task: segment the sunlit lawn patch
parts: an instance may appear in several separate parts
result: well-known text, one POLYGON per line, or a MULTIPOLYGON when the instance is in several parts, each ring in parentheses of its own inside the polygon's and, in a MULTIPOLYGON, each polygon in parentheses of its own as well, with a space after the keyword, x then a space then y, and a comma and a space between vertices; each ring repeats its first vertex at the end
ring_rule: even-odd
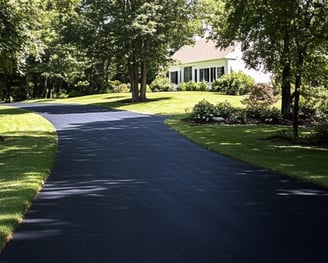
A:
POLYGON ((0 133, 5 139, 0 145, 0 242, 0 249, 4 243, 10 236, 14 228, 22 219, 24 213, 31 203, 44 182, 49 173, 54 161, 56 146, 56 135, 53 126, 47 121, 38 115, 18 109, 0 107, 0 133))

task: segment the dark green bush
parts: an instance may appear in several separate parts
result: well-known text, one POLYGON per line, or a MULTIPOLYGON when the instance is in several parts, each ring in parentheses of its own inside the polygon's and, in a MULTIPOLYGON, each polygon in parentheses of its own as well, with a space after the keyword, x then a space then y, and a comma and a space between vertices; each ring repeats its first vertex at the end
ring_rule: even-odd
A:
POLYGON ((83 94, 78 90, 73 90, 69 92, 68 97, 72 98, 75 97, 83 96, 83 94))
POLYGON ((300 108, 300 113, 304 115, 304 116, 308 118, 317 117, 321 117, 328 114, 328 91, 327 89, 322 87, 318 87, 302 86, 299 106, 300 108))
POLYGON ((274 108, 264 108, 259 111, 260 119, 262 122, 270 124, 276 124, 280 122, 282 118, 282 117, 281 113, 279 109, 272 107, 274 108))
POLYGON ((224 75, 220 78, 212 83, 212 90, 218 92, 228 95, 243 95, 248 93, 255 84, 255 82, 251 77, 244 73, 240 71, 238 72, 233 72, 229 74, 225 75, 224 75))
POLYGON ((90 85, 88 81, 79 81, 69 93, 69 97, 76 97, 80 96, 89 95, 94 93, 94 91, 90 85))
POLYGON ((192 111, 191 116, 192 120, 193 120, 197 122, 201 122, 205 123, 212 122, 215 115, 215 110, 216 112, 215 106, 211 103, 207 101, 204 99, 195 105, 192 111))
POLYGON ((215 108, 215 112, 216 116, 218 116, 222 117, 227 120, 231 118, 232 116, 236 111, 231 105, 228 101, 223 101, 225 102, 220 102, 216 104, 215 108))
POLYGON ((315 130, 313 135, 311 139, 311 141, 313 144, 320 145, 328 145, 328 121, 326 120, 323 121, 315 127, 315 130))

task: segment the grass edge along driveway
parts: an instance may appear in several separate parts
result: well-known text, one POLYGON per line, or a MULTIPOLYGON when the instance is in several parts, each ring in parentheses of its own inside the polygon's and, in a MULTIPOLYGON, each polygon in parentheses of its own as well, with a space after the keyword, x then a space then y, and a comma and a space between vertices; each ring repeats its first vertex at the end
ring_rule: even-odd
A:
POLYGON ((31 204, 47 178, 54 163, 57 145, 57 138, 55 128, 45 119, 39 115, 20 109, 0 106, 0 135, 6 138, 0 145, 0 242, 0 253, 6 242, 11 236, 15 228, 21 221, 26 211, 31 204))

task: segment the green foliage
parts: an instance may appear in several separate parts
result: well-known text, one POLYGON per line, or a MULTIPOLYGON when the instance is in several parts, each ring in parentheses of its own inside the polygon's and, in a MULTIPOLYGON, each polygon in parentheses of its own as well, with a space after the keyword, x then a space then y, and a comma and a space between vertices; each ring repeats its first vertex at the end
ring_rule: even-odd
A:
POLYGON ((196 122, 205 123, 212 122, 215 115, 216 110, 214 104, 211 103, 204 99, 203 100, 197 103, 193 108, 191 115, 191 119, 196 122))
POLYGON ((275 97, 273 88, 266 84, 256 84, 251 90, 250 94, 245 98, 241 101, 246 107, 246 113, 248 117, 256 119, 266 123, 276 123, 281 119, 281 115, 279 110, 273 107, 273 105, 277 100, 276 95, 275 97))
POLYGON ((315 131, 311 139, 313 144, 320 145, 328 145, 328 123, 327 119, 315 127, 315 131))
POLYGON ((261 122, 271 124, 279 124, 282 119, 281 111, 278 109, 274 107, 270 107, 272 108, 265 108, 259 109, 259 113, 258 111, 259 117, 261 122))
POLYGON ((203 80, 202 82, 197 83, 197 86, 196 91, 208 91, 209 89, 207 82, 203 80))
POLYGON ((69 92, 69 97, 75 97, 87 95, 92 94, 93 91, 92 90, 88 81, 79 81, 75 86, 73 90, 69 92))
POLYGON ((250 90, 250 94, 244 99, 242 101, 243 104, 246 105, 246 108, 266 108, 273 105, 277 100, 276 96, 274 95, 274 91, 272 87, 271 87, 267 84, 255 84, 250 90))
POLYGON ((174 90, 174 86, 165 75, 161 74, 159 74, 150 85, 150 89, 154 92, 165 91, 172 91, 174 90))
POLYGON ((131 88, 130 89, 130 84, 122 83, 115 89, 114 88, 114 92, 117 93, 126 93, 130 92, 131 88))
POLYGON ((121 81, 117 80, 111 80, 112 81, 109 81, 108 85, 109 87, 109 91, 111 92, 115 92, 116 94, 117 90, 119 90, 119 86, 123 83, 121 81))
POLYGON ((212 24, 214 30, 213 37, 221 47, 226 47, 237 40, 242 42, 242 48, 244 52, 243 57, 247 64, 252 68, 263 67, 282 77, 282 104, 281 109, 286 117, 290 112, 291 100, 291 83, 295 83, 293 118, 294 136, 298 137, 299 91, 303 83, 315 82, 316 83, 326 85, 327 81, 327 62, 328 50, 327 46, 328 26, 328 5, 327 1, 321 1, 311 0, 305 1, 283 0, 252 0, 248 1, 238 0, 225 1, 224 12, 218 12, 212 24))
POLYGON ((302 86, 300 100, 300 113, 304 116, 308 118, 319 117, 323 118, 323 117, 327 116, 328 112, 328 91, 327 89, 322 87, 318 87, 302 86))
POLYGON ((255 84, 254 80, 249 76, 243 72, 239 71, 240 72, 233 72, 229 74, 224 75, 220 78, 212 83, 212 90, 223 94, 230 95, 243 95, 248 93, 255 84))
POLYGON ((206 81, 198 82, 193 81, 189 81, 187 82, 183 82, 179 84, 178 89, 180 91, 208 91, 209 89, 206 81))
POLYGON ((225 100, 224 102, 220 102, 216 104, 215 109, 216 115, 224 118, 225 119, 230 119, 236 111, 236 110, 231 104, 229 101, 225 100))

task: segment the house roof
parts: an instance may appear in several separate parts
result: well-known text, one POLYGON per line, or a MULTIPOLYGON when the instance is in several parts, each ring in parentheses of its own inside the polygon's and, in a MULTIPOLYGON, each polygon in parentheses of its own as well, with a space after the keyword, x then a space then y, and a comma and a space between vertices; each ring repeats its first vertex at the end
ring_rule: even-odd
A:
POLYGON ((172 59, 176 60, 183 64, 205 61, 220 59, 226 58, 230 53, 234 51, 236 45, 229 46, 228 48, 222 50, 216 46, 216 42, 202 38, 197 40, 194 45, 186 45, 182 47, 177 51, 173 54, 172 59))

